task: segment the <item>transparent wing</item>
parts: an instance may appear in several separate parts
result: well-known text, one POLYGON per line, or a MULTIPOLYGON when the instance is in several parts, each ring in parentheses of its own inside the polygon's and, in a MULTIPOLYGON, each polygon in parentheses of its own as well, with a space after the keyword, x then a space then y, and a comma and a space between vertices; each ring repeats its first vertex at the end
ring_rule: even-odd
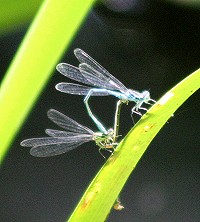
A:
POLYGON ((55 123, 62 128, 63 128, 72 132, 74 132, 82 134, 88 134, 93 135, 94 133, 93 131, 86 127, 78 123, 72 119, 65 115, 53 109, 50 109, 47 113, 48 118, 53 122, 55 123))
POLYGON ((85 83, 83 84, 91 85, 89 81, 83 76, 78 68, 73 66, 69 64, 63 63, 61 63, 56 66, 57 71, 64 75, 65 76, 69 78, 78 82, 85 83))
POLYGON ((80 71, 85 78, 90 82, 90 86, 91 85, 101 88, 112 90, 119 90, 120 92, 120 88, 117 85, 116 86, 112 80, 99 72, 93 69, 92 67, 85 63, 81 63, 79 66, 80 71))
POLYGON ((56 130, 50 129, 46 129, 45 132, 46 134, 52 137, 63 137, 76 136, 80 134, 75 132, 71 132, 56 130))
POLYGON ((109 83, 109 79, 103 75, 104 74, 99 73, 91 67, 87 67, 87 64, 81 64, 79 68, 76 67, 66 63, 59 63, 56 68, 60 73, 69 78, 78 82, 80 82, 89 85, 98 87, 103 88, 114 90, 120 90, 114 85, 113 85, 111 81, 109 83))
POLYGON ((127 90, 127 88, 117 79, 112 75, 103 67, 97 62, 86 53, 82 50, 77 48, 77 49, 74 50, 74 53, 76 57, 79 61, 81 63, 85 63, 89 65, 91 67, 98 72, 102 74, 110 80, 112 80, 114 84, 120 91, 125 93, 127 90))
POLYGON ((21 142, 20 144, 21 146, 30 147, 46 146, 51 145, 58 145, 63 143, 68 144, 75 144, 81 142, 86 142, 92 140, 93 136, 91 135, 84 134, 80 135, 67 137, 47 137, 35 138, 27 139, 21 142))
POLYGON ((34 147, 31 148, 30 153, 32 156, 39 157, 48 157, 62 154, 72 150, 76 148, 86 142, 91 141, 89 140, 87 141, 83 140, 85 141, 80 141, 76 143, 67 143, 47 145, 42 146, 34 147))
MULTIPOLYGON (((56 89, 59 91, 70 94, 77 95, 87 95, 90 90, 94 88, 90 87, 89 87, 77 84, 70 83, 66 83, 62 82, 64 83, 59 83, 56 85, 56 89)), ((106 96, 110 95, 109 93, 105 91, 104 92, 98 91, 100 92, 96 91, 98 92, 94 92, 90 95, 93 96, 106 96)))

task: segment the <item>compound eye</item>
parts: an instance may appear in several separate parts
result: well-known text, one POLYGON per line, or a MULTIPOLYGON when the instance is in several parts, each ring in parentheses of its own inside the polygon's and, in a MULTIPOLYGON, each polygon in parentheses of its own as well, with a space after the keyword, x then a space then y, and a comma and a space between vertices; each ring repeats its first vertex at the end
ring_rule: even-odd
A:
POLYGON ((142 94, 143 94, 143 98, 149 98, 150 97, 150 93, 147 91, 143 91, 142 94))
POLYGON ((113 133, 113 129, 111 127, 108 131, 108 134, 112 134, 113 133))

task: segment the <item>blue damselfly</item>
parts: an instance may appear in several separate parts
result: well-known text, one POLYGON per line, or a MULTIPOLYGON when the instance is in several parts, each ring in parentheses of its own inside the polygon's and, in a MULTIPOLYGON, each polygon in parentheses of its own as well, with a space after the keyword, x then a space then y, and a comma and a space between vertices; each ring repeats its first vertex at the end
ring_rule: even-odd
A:
POLYGON ((106 133, 106 130, 101 123, 93 114, 90 108, 88 103, 90 96, 105 96, 112 95, 116 97, 123 103, 128 104, 129 100, 135 102, 135 106, 132 108, 132 112, 131 114, 135 113, 141 115, 140 110, 148 110, 144 107, 142 107, 143 103, 151 105, 153 104, 151 102, 155 103, 156 101, 150 98, 150 93, 146 90, 141 92, 134 90, 126 88, 121 82, 108 72, 108 71, 81 49, 75 49, 74 52, 75 55, 80 62, 79 67, 76 67, 66 63, 62 63, 58 64, 56 68, 60 73, 69 78, 78 82, 80 82, 87 85, 80 85, 78 84, 61 82, 56 85, 56 89, 62 92, 70 94, 81 95, 86 95, 84 102, 86 106, 88 112, 90 116, 96 124, 100 131, 106 133))

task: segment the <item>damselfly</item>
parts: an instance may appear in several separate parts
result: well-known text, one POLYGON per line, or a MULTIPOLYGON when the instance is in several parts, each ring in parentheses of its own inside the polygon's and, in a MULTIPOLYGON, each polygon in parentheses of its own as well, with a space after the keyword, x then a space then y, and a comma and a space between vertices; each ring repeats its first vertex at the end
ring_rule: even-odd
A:
POLYGON ((132 112, 131 114, 135 113, 141 115, 140 110, 148 110, 144 107, 142 107, 143 103, 151 105, 153 104, 151 102, 155 103, 156 101, 150 98, 150 93, 146 90, 141 92, 134 90, 126 88, 121 82, 108 72, 108 71, 81 49, 75 49, 74 53, 80 63, 78 68, 73 66, 69 64, 63 63, 58 64, 56 68, 60 73, 69 78, 76 81, 80 82, 89 86, 82 85, 70 83, 65 83, 63 82, 56 85, 56 89, 62 92, 70 94, 82 95, 86 95, 84 102, 90 116, 96 124, 100 131, 106 133, 105 129, 103 126, 93 114, 90 109, 88 102, 90 96, 105 96, 112 95, 116 97, 123 103, 128 104, 129 100, 135 102, 135 106, 132 108, 132 112))
POLYGON ((66 130, 66 131, 55 130, 51 129, 46 129, 46 134, 50 137, 33 138, 24 140, 19 145, 27 147, 32 147, 30 150, 30 154, 37 157, 46 157, 53 156, 65 153, 76 148, 84 143, 91 141, 95 141, 96 145, 99 146, 99 151, 102 149, 112 149, 115 144, 113 138, 114 133, 113 129, 109 129, 106 134, 99 132, 95 132, 88 128, 78 123, 69 117, 51 108, 47 113, 48 118, 53 122, 62 128, 66 130))

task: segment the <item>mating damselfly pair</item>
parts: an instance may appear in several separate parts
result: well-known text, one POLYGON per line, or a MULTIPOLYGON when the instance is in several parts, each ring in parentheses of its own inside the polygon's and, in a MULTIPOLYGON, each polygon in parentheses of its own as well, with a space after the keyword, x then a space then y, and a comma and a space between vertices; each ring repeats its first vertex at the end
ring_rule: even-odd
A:
POLYGON ((89 115, 96 125, 99 131, 96 133, 88 128, 83 126, 65 115, 53 109, 49 110, 47 114, 50 119, 59 126, 67 131, 47 129, 46 133, 50 137, 34 138, 28 139, 21 142, 22 146, 32 147, 30 151, 31 155, 40 157, 44 157, 58 155, 74 149, 84 143, 94 140, 101 149, 107 149, 114 148, 118 136, 120 112, 121 105, 132 101, 136 103, 132 110, 131 114, 135 113, 141 115, 140 110, 148 110, 141 106, 145 103, 151 105, 156 101, 150 98, 150 93, 146 90, 142 92, 126 88, 121 82, 112 75, 103 67, 81 49, 75 49, 74 54, 80 63, 78 68, 69 64, 63 63, 58 64, 56 68, 60 73, 69 78, 78 82, 85 84, 86 85, 82 85, 71 83, 67 83, 63 82, 56 85, 57 90, 65 93, 77 95, 85 95, 84 102, 89 115), (115 120, 113 129, 107 130, 99 120, 95 117, 90 108, 88 103, 90 96, 108 96, 111 95, 117 97, 118 99, 115 115, 115 120))

